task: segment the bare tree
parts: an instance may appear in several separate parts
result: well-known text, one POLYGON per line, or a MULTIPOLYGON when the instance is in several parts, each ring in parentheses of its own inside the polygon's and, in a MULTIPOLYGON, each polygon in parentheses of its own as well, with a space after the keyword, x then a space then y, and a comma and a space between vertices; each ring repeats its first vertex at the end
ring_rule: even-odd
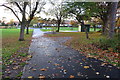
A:
POLYGON ((26 19, 25 21, 26 17, 25 12, 26 12, 26 8, 28 4, 28 2, 23 2, 25 1, 21 2, 11 2, 8 4, 5 4, 0 5, 3 6, 11 10, 18 20, 21 25, 20 32, 19 41, 24 41, 24 35, 25 23, 26 19), (20 18, 17 14, 16 12, 9 4, 10 4, 14 4, 18 7, 20 12, 21 12, 22 16, 22 21, 20 18), (21 7, 18 3, 22 4, 22 5, 21 7))
POLYGON ((64 11, 64 5, 63 7, 64 3, 63 2, 55 4, 56 3, 51 2, 51 3, 53 6, 54 7, 50 9, 49 14, 55 17, 57 21, 57 24, 58 28, 56 32, 59 32, 60 28, 60 25, 63 19, 67 17, 67 12, 64 11))
POLYGON ((33 0, 34 1, 30 0, 29 4, 28 5, 28 10, 30 11, 26 12, 26 13, 28 17, 27 19, 26 17, 26 26, 27 30, 26 28, 26 34, 29 34, 29 25, 35 15, 40 13, 43 8, 43 6, 47 3, 43 0, 39 0, 41 1, 37 0, 38 1, 33 0))
MULTIPOLYGON (((26 25, 27 27, 27 33, 26 31, 27 35, 29 33, 28 30, 29 25, 35 15, 36 14, 40 12, 43 6, 41 6, 40 4, 40 0, 35 0, 37 1, 34 0, 34 3, 31 3, 31 0, 29 1, 24 1, 26 0, 20 1, 12 1, 12 2, 9 0, 7 4, 3 4, 0 6, 3 6, 12 11, 13 14, 15 15, 19 22, 21 26, 20 30, 20 34, 19 41, 24 41, 24 30, 26 25), (22 20, 21 17, 18 16, 18 14, 21 14, 22 16, 22 20), (15 7, 17 7, 17 11, 16 12, 15 7), (38 6, 40 5, 40 7, 38 6), (14 6, 11 6, 12 5, 14 6)), ((46 5, 44 4, 46 3, 42 4, 42 5, 46 5)), ((42 3, 44 2, 42 1, 41 1, 42 3)))

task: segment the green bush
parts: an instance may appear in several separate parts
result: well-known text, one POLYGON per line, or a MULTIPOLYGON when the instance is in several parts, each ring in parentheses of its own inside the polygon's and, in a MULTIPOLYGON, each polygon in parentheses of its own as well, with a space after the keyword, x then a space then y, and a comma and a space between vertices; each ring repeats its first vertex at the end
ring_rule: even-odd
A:
POLYGON ((98 47, 99 47, 104 50, 114 49, 112 50, 115 52, 120 52, 119 49, 120 51, 120 40, 118 36, 116 36, 112 39, 100 39, 98 43, 98 47))

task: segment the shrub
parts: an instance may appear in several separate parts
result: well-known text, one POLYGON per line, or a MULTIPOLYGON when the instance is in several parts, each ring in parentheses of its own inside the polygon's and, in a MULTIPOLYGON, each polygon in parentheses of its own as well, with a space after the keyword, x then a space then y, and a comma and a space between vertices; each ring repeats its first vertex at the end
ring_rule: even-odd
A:
POLYGON ((104 50, 110 50, 114 52, 120 52, 119 49, 120 51, 120 40, 118 36, 116 36, 112 39, 107 39, 103 38, 105 39, 100 39, 98 43, 98 47, 99 47, 104 50))

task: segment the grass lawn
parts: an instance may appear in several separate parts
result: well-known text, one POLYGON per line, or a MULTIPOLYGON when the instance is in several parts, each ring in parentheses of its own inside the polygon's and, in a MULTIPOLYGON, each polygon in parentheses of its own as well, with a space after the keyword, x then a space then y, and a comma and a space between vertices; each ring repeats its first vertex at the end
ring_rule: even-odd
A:
POLYGON ((99 59, 103 61, 107 62, 116 66, 119 66, 120 64, 118 63, 119 59, 118 54, 120 53, 116 53, 109 50, 101 50, 103 49, 99 48, 95 45, 92 43, 96 43, 99 42, 100 39, 106 39, 106 37, 101 35, 101 33, 97 32, 90 32, 89 34, 90 40, 86 39, 85 34, 84 32, 60 32, 60 34, 46 34, 45 37, 52 37, 52 39, 55 39, 57 37, 73 37, 64 44, 68 46, 69 46, 75 49, 76 50, 80 51, 79 52, 87 57, 93 57, 97 59, 99 59))
POLYGON ((2 30, 2 52, 3 66, 3 70, 9 69, 6 67, 9 66, 12 68, 15 67, 11 65, 16 63, 16 66, 20 65, 18 66, 23 66, 24 62, 25 61, 21 61, 20 63, 20 59, 26 57, 28 52, 28 48, 30 44, 31 40, 32 30, 30 30, 30 34, 28 35, 25 34, 25 41, 18 41, 19 35, 20 30, 19 29, 0 29, 1 30, 2 30), (18 63, 20 64, 17 64, 18 63))
MULTIPOLYGON (((60 31, 78 31, 78 27, 72 27, 74 28, 70 27, 60 27, 60 31)), ((46 27, 49 29, 40 29, 43 31, 53 31, 53 27, 46 27)), ((94 30, 94 28, 90 28, 90 31, 93 32, 94 30)), ((102 30, 100 28, 96 28, 96 31, 102 30)), ((58 30, 57 29, 56 26, 54 29, 58 30)))

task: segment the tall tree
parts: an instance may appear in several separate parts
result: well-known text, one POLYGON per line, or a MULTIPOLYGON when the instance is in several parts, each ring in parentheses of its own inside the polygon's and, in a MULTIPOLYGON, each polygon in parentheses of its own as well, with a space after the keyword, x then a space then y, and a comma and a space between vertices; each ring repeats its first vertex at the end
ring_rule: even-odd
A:
POLYGON ((87 28, 85 25, 84 21, 86 20, 90 20, 90 17, 94 14, 90 12, 91 10, 91 6, 92 6, 96 3, 92 2, 70 2, 69 4, 68 2, 65 10, 66 11, 70 12, 69 13, 69 15, 71 15, 75 17, 78 21, 80 24, 81 22, 81 26, 84 27, 85 32, 86 34, 86 38, 89 39, 87 28))
POLYGON ((29 3, 24 1, 22 2, 10 2, 10 4, 14 4, 18 7, 20 12, 21 12, 22 16, 22 20, 21 21, 19 17, 12 7, 6 4, 0 5, 3 6, 11 10, 18 20, 21 25, 20 32, 19 41, 24 41, 24 31, 25 27, 26 17, 25 12, 26 14, 26 8, 28 4, 29 3), (18 3, 23 4, 20 8, 20 4, 19 6, 18 3))
POLYGON ((102 34, 107 34, 109 31, 109 21, 111 17, 109 15, 111 12, 108 11, 112 9, 111 8, 110 5, 111 7, 111 2, 79 2, 79 5, 78 2, 72 2, 74 3, 69 3, 70 14, 71 13, 75 15, 76 15, 76 19, 80 22, 80 21, 82 18, 83 16, 82 15, 84 12, 86 16, 87 14, 87 18, 92 17, 100 18, 101 19, 103 23, 102 30, 102 34))
POLYGON ((39 12, 41 11, 41 8, 39 8, 38 12, 37 11, 39 5, 39 1, 41 0, 38 0, 34 1, 34 4, 29 1, 24 0, 22 1, 12 1, 12 2, 9 0, 7 1, 9 2, 1 5, 2 6, 3 6, 12 11, 13 14, 15 15, 19 22, 21 26, 20 30, 20 34, 19 41, 24 41, 24 30, 26 25, 27 27, 27 32, 26 32, 28 35, 28 27, 31 21, 35 15, 35 13, 40 13, 39 12), (17 15, 20 14, 22 15, 22 19, 20 16, 17 15), (14 9, 17 8, 17 10, 14 9), (33 6, 30 6, 31 5, 33 6))
POLYGON ((26 12, 26 13, 28 17, 27 19, 26 17, 26 34, 29 34, 29 27, 30 23, 35 15, 40 13, 46 3, 44 0, 40 0, 34 1, 36 0, 30 0, 30 2, 28 4, 28 10, 30 11, 26 12))
MULTIPOLYGON (((101 18, 101 19, 103 23, 102 29, 102 33, 103 35, 107 35, 109 31, 109 21, 111 17, 109 16, 111 12, 110 13, 111 7, 111 3, 113 2, 96 2, 96 4, 94 8, 94 9, 91 10, 94 10, 96 8, 96 9, 97 10, 92 12, 94 12, 94 17, 98 17, 101 18)), ((93 8, 93 6, 90 7, 93 8)), ((120 2, 119 3, 120 5, 120 2)), ((118 5, 118 7, 119 7, 119 6, 118 5)), ((116 12, 116 11, 115 10, 115 12, 116 12)), ((113 17, 113 16, 112 15, 112 17, 113 17)))
POLYGON ((109 17, 108 17, 110 5, 112 3, 108 2, 98 2, 100 3, 96 3, 96 8, 98 9, 95 16, 98 17, 100 17, 103 23, 102 30, 102 34, 105 35, 107 34, 108 30, 108 23, 109 17))
POLYGON ((67 16, 67 12, 64 11, 64 7, 63 4, 64 6, 63 2, 57 3, 57 4, 53 2, 51 2, 51 3, 54 7, 50 9, 51 10, 47 13, 55 17, 57 21, 57 24, 58 28, 56 32, 59 32, 60 28, 60 25, 63 20, 63 19, 67 17, 66 14, 67 16))
POLYGON ((109 36, 108 34, 109 39, 112 39, 114 36, 114 31, 116 19, 116 14, 117 10, 118 2, 111 2, 108 16, 109 16, 109 24, 108 22, 109 26, 108 25, 109 29, 109 36))

